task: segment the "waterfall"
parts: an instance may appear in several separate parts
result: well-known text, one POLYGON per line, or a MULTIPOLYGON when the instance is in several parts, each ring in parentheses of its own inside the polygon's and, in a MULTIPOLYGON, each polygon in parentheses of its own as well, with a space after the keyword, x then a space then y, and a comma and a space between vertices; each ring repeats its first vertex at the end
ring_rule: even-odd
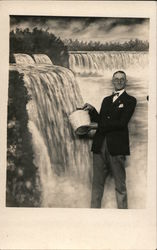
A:
POLYGON ((52 65, 53 64, 49 57, 47 55, 43 54, 33 54, 34 59, 37 64, 48 64, 52 65))
POLYGON ((105 52, 99 51, 101 52, 88 51, 90 52, 70 52, 69 55, 69 61, 70 69, 74 71, 75 73, 80 74, 94 74, 103 75, 108 71, 113 71, 119 69, 123 70, 136 69, 140 69, 145 68, 148 64, 148 53, 146 52, 130 52, 126 51, 114 52, 105 52))
POLYGON ((17 65, 27 65, 32 64, 30 65, 34 64, 33 65, 36 63, 37 64, 44 64, 53 65, 52 61, 50 59, 47 55, 43 54, 33 54, 33 58, 30 55, 18 53, 16 54, 14 54, 15 61, 17 65), (34 60, 32 59, 34 58, 34 60))
MULTIPOLYGON (((42 187, 42 206, 66 206, 60 199, 57 202, 57 193, 56 188, 60 193, 65 195, 64 199, 70 195, 71 188, 75 189, 74 186, 77 188, 85 183, 88 185, 90 183, 91 167, 90 146, 88 141, 75 135, 74 131, 72 129, 68 119, 69 115, 79 107, 83 105, 83 100, 81 96, 80 91, 72 71, 59 66, 50 65, 41 67, 39 67, 35 63, 33 69, 25 66, 22 68, 16 65, 16 69, 24 74, 24 79, 25 85, 31 98, 27 105, 29 120, 29 129, 32 135, 32 143, 35 157, 34 161, 39 170, 42 187)), ((15 58, 22 62, 23 56, 20 58, 19 55, 15 58)), ((67 204, 68 207, 76 205, 71 203, 71 205, 67 204)), ((79 195, 84 195, 85 191, 84 192, 79 195)))
POLYGON ((14 54, 15 61, 17 65, 31 65, 29 64, 33 65, 35 64, 35 63, 32 57, 26 54, 16 53, 18 54, 14 54))
MULTIPOLYGON (((31 98, 27 105, 27 109, 29 118, 28 128, 32 136, 32 143, 34 154, 34 164, 38 167, 42 192, 42 207, 78 207, 90 207, 92 156, 90 152, 90 145, 91 141, 76 136, 70 125, 68 117, 77 107, 81 107, 85 101, 90 103, 99 110, 102 99, 106 96, 111 94, 112 88, 110 80, 114 71, 119 70, 125 70, 128 77, 127 92, 137 98, 137 106, 133 117, 130 124, 131 145, 131 156, 127 161, 128 170, 127 174, 129 205, 130 208, 143 208, 145 204, 146 173, 147 149, 147 109, 148 104, 146 98, 148 94, 148 80, 145 76, 148 72, 148 54, 145 52, 70 52, 69 57, 70 70, 62 67, 53 65, 50 59, 45 54, 34 55, 34 60, 30 56, 23 54, 15 54, 16 65, 12 64, 9 70, 16 70, 24 75, 24 82, 29 94, 31 98), (76 79, 74 75, 77 75, 76 79)), ((103 207, 116 208, 115 199, 114 183, 109 178, 105 187, 103 203, 103 207)))

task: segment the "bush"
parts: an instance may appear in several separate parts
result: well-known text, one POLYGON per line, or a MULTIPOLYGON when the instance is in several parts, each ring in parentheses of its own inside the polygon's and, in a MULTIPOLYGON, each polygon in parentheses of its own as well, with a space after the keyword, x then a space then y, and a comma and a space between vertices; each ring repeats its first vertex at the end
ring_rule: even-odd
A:
POLYGON ((24 207, 38 207, 40 204, 40 182, 38 174, 38 169, 33 163, 32 137, 28 130, 27 126, 28 122, 28 116, 26 108, 26 104, 29 102, 29 97, 23 81, 23 75, 15 71, 10 71, 9 76, 9 82, 8 105, 8 117, 7 140, 7 183, 6 204, 7 206, 24 207))

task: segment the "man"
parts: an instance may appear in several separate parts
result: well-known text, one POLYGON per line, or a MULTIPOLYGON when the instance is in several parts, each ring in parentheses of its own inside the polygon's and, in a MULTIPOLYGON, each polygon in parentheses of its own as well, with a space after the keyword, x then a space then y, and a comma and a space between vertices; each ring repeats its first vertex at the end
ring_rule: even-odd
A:
POLYGON ((111 171, 115 181, 115 185, 117 205, 119 209, 128 209, 127 202, 126 175, 125 168, 125 156, 130 154, 129 144, 129 140, 128 125, 130 119, 133 114, 136 104, 136 99, 126 93, 125 88, 127 80, 125 72, 121 71, 118 71, 113 74, 112 81, 115 91, 113 95, 107 97, 103 100, 99 114, 93 106, 88 103, 84 105, 84 110, 88 110, 92 121, 97 122, 97 128, 96 132, 94 136, 92 147, 93 155, 93 174, 92 191, 91 208, 101 208, 101 201, 103 196, 105 180, 109 172, 111 171))

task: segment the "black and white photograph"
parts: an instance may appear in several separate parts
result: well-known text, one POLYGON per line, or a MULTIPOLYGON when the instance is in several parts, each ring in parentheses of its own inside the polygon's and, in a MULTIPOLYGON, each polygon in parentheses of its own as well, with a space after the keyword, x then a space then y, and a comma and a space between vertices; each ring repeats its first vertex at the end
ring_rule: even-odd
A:
POLYGON ((146 195, 148 130, 149 80, 148 76, 149 68, 149 18, 77 17, 29 16, 10 16, 10 58, 8 104, 7 157, 7 171, 6 206, 21 207, 113 208, 145 208, 146 195))
POLYGON ((120 250, 152 250, 155 245, 156 217, 155 213, 156 205, 156 127, 156 42, 156 15, 153 1, 149 6, 147 1, 75 1, 1 1, 0 6, 1 19, 0 30, 2 37, 0 49, 1 55, 1 122, 0 207, 1 232, 0 249, 45 249, 120 250))

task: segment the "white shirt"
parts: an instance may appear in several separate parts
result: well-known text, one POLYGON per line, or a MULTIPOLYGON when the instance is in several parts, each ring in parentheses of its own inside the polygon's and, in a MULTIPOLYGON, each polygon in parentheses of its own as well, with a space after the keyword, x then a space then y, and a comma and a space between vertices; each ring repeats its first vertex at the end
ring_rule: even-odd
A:
POLYGON ((115 102, 118 97, 126 90, 124 89, 123 89, 119 91, 115 91, 115 93, 119 93, 119 96, 115 95, 113 98, 113 102, 115 102))

